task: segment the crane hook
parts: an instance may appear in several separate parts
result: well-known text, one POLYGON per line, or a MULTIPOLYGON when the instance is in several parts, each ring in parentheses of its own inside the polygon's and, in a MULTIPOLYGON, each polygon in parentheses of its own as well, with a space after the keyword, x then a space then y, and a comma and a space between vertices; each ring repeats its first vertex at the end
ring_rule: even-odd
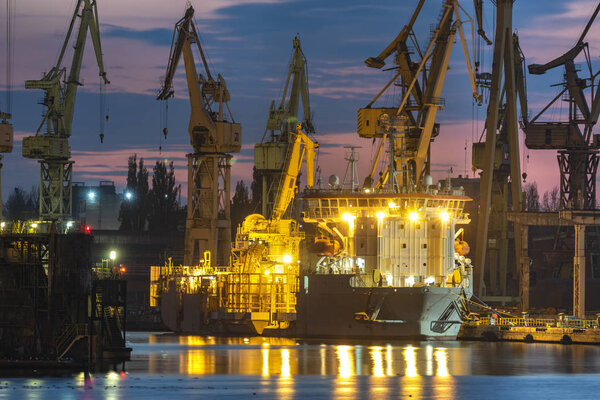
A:
POLYGON ((168 132, 168 128, 164 127, 166 128, 163 128, 163 134, 165 139, 167 139, 168 132))
POLYGON ((99 135, 100 139, 100 142, 103 143, 104 137, 104 133, 100 133, 99 135))

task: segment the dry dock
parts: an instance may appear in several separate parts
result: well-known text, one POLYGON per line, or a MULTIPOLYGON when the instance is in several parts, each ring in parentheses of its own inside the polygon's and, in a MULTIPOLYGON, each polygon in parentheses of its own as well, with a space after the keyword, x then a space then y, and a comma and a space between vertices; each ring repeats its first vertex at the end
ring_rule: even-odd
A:
POLYGON ((485 317, 475 321, 466 322, 462 325, 458 335, 458 340, 512 341, 531 342, 545 342, 569 344, 573 343, 582 344, 600 344, 600 328, 598 319, 592 320, 573 319, 562 316, 556 319, 508 318, 493 319, 485 317))

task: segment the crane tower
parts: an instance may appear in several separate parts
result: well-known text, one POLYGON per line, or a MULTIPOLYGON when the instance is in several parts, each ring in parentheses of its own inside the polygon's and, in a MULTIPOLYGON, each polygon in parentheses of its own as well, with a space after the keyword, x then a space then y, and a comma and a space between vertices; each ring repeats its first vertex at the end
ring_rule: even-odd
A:
POLYGON ((184 17, 176 23, 166 73, 158 100, 166 100, 174 95, 172 83, 178 63, 183 54, 191 111, 188 129, 193 152, 187 155, 188 163, 188 202, 186 222, 184 265, 196 265, 206 250, 210 251, 218 266, 226 264, 229 258, 231 244, 230 195, 230 186, 231 154, 241 151, 241 125, 233 121, 228 105, 230 95, 223 77, 219 74, 215 79, 211 73, 193 21, 194 9, 190 6, 186 11, 184 17), (197 73, 193 51, 194 46, 198 50, 203 64, 205 75, 197 73), (226 109, 232 121, 226 119, 226 109))
POLYGON ((261 200, 262 206, 261 214, 266 217, 270 217, 269 213, 273 208, 279 185, 291 145, 289 132, 292 132, 298 117, 300 103, 302 99, 303 115, 302 126, 306 134, 315 133, 311 117, 309 97, 308 82, 307 62, 302 50, 299 37, 295 37, 293 41, 293 52, 285 85, 280 103, 277 107, 274 100, 271 104, 266 129, 261 143, 255 145, 254 155, 256 171, 262 192, 261 200))

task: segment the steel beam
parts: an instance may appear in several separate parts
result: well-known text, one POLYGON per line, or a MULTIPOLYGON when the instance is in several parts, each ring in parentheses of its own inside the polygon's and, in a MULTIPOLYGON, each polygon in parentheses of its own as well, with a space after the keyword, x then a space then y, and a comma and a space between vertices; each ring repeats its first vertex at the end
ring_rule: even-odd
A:
POLYGON ((577 318, 585 319, 585 225, 577 224, 575 226, 575 251, 573 269, 573 315, 577 318))

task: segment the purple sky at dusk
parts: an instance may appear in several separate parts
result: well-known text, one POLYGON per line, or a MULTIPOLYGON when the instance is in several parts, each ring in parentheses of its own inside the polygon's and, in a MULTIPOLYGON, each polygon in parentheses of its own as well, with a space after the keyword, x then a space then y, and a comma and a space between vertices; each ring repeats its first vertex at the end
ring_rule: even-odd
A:
MULTIPOLYGON (((377 55, 397 34, 410 17, 417 0, 364 2, 355 0, 288 0, 194 0, 196 22, 214 73, 220 73, 225 77, 232 99, 230 106, 235 120, 242 124, 244 146, 241 153, 235 155, 231 182, 241 179, 250 182, 253 159, 252 147, 263 136, 270 101, 279 98, 295 34, 299 34, 308 63, 311 101, 318 141, 322 144, 318 159, 325 180, 334 173, 343 177, 345 166, 343 145, 360 145, 359 177, 364 177, 374 153, 371 141, 359 139, 356 133, 356 110, 365 106, 390 78, 390 73, 368 68, 362 63, 367 57, 377 55)), ((98 0, 98 7, 105 67, 111 82, 106 98, 110 118, 105 127, 105 143, 99 142, 99 80, 91 42, 87 44, 82 75, 84 86, 79 89, 71 142, 76 181, 95 185, 101 180, 114 180, 120 191, 124 186, 128 156, 136 152, 150 168, 158 158, 175 162, 178 182, 185 184, 186 153, 191 151, 187 130, 189 111, 183 66, 179 67, 175 82, 176 98, 169 101, 168 125, 170 137, 164 142, 161 132, 164 125, 164 106, 154 99, 165 71, 174 23, 183 15, 186 2, 182 0, 98 0)), ((15 186, 30 187, 39 183, 38 161, 21 158, 20 139, 34 133, 41 120, 42 107, 37 103, 42 96, 41 90, 24 90, 24 80, 38 78, 54 65, 76 0, 17 1, 12 108, 16 148, 3 159, 2 182, 4 199, 15 186)), ((448 106, 437 114, 442 131, 432 146, 433 179, 443 178, 451 166, 456 174, 468 173, 472 177, 470 144, 481 136, 486 106, 474 106, 460 43, 455 43, 443 95, 448 106)), ((536 1, 516 0, 514 8, 514 24, 528 63, 545 63, 563 53, 574 45, 596 3, 592 1, 536 1)), ((528 182, 536 181, 541 193, 559 184, 555 151, 528 151, 522 143, 522 170, 528 173, 528 182)), ((551 85, 562 81, 562 69, 558 68, 540 76, 527 75, 530 115, 535 115, 560 89, 551 85)), ((429 25, 435 23, 442 1, 428 0, 415 28, 421 45, 426 45, 429 25)), ((600 25, 598 21, 587 36, 591 55, 596 67, 600 49, 600 25)), ((484 2, 485 30, 493 38, 494 7, 489 0, 484 2)), ((491 71, 492 48, 487 46, 483 51, 481 71, 491 71)), ((1 46, 0 89, 5 87, 5 49, 1 46)), ((5 42, 5 10, 1 7, 0 44, 5 42)), ((398 102, 391 91, 380 104, 389 106, 398 102)), ((547 113, 555 121, 561 120, 560 109, 547 113)), ((0 109, 6 110, 5 94, 0 92, 0 109)), ((465 9, 472 15, 472 1, 463 1, 465 9)), ((576 61, 584 67, 582 54, 576 61)), ((470 26, 465 27, 470 39, 470 26)))

